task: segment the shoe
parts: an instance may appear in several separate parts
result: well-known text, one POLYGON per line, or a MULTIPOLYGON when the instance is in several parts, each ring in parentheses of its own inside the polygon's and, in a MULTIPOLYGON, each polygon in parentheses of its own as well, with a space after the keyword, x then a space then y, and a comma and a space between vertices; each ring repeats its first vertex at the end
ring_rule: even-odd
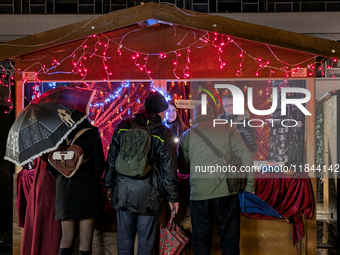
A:
POLYGON ((73 255, 73 247, 68 247, 70 248, 59 248, 59 255, 73 255))
POLYGON ((84 251, 78 250, 78 255, 92 255, 92 250, 88 251, 84 251))

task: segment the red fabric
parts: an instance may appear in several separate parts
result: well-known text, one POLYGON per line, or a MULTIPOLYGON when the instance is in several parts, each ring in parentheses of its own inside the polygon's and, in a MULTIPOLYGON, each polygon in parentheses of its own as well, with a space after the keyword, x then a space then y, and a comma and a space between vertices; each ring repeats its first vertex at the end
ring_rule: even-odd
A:
MULTIPOLYGON (((307 219, 311 220, 313 217, 315 207, 314 202, 312 186, 307 174, 308 173, 302 173, 298 175, 294 175, 294 178, 290 178, 286 176, 273 173, 274 174, 267 174, 265 179, 262 174, 255 174, 256 184, 255 194, 279 212, 284 217, 291 217, 292 227, 293 245, 299 242, 304 236, 304 229, 302 215, 307 219)), ((265 219, 278 219, 271 217, 260 214, 242 214, 250 218, 265 219)))
MULTIPOLYGON (((36 160, 36 165, 34 170, 35 176, 28 197, 24 231, 22 246, 22 255, 43 255, 47 254, 52 255, 58 255, 59 245, 60 245, 61 231, 60 221, 55 221, 55 204, 56 182, 56 178, 51 175, 47 170, 48 165, 46 157, 42 158, 41 157, 36 160)), ((21 200, 24 198, 19 196, 23 193, 18 193, 18 199, 21 200)), ((24 178, 20 183, 25 184, 24 178)), ((23 173, 21 177, 25 177, 23 173)))
POLYGON ((25 221, 25 217, 27 205, 27 201, 29 196, 29 192, 35 176, 35 174, 34 170, 31 170, 23 169, 18 173, 17 178, 17 197, 16 204, 18 212, 18 226, 20 227, 24 227, 25 221))

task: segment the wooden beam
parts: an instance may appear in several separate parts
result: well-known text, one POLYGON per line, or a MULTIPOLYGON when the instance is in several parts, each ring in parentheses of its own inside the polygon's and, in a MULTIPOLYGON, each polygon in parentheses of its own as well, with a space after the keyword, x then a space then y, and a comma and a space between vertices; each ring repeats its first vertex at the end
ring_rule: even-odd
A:
POLYGON ((267 44, 298 51, 331 58, 340 58, 340 43, 329 40, 272 28, 213 15, 200 13, 188 10, 184 10, 168 5, 150 2, 146 4, 124 9, 72 24, 9 42, 0 45, 0 59, 6 59, 11 58, 69 42, 81 39, 91 35, 110 31, 135 24, 147 20, 151 19, 212 32, 217 32, 223 34, 248 40, 267 44))
POLYGON ((186 10, 181 11, 177 8, 162 4, 154 4, 159 8, 155 8, 154 15, 154 19, 185 26, 223 34, 249 40, 277 46, 285 48, 327 57, 332 58, 340 58, 340 43, 338 42, 306 35, 268 27, 245 22, 223 17, 186 10))
POLYGON ((65 26, 19 39, 6 43, 0 45, 0 59, 8 59, 17 56, 23 55, 58 45, 77 40, 96 34, 107 32, 113 30, 135 24, 135 23, 146 20, 151 19, 153 15, 153 4, 151 3, 143 6, 138 6, 120 10, 120 11, 113 12, 90 19, 65 26), (19 45, 29 45, 26 47, 19 45))

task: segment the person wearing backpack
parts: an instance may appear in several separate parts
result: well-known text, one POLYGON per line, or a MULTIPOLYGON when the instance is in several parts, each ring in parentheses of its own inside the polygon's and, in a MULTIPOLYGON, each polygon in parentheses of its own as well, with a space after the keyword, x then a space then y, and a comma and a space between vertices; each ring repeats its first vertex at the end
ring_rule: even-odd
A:
POLYGON ((176 145, 173 138, 172 131, 162 124, 168 105, 164 97, 159 92, 150 92, 146 98, 144 104, 145 109, 141 110, 135 117, 122 120, 116 127, 112 139, 107 159, 109 167, 105 175, 105 185, 108 189, 107 196, 111 203, 112 207, 116 209, 117 225, 117 240, 118 254, 134 254, 134 246, 136 233, 138 233, 138 255, 147 255, 152 254, 152 250, 155 242, 158 228, 158 216, 161 212, 165 203, 165 198, 169 203, 170 209, 178 211, 179 205, 179 199, 177 189, 177 177, 176 173, 177 167, 176 145))

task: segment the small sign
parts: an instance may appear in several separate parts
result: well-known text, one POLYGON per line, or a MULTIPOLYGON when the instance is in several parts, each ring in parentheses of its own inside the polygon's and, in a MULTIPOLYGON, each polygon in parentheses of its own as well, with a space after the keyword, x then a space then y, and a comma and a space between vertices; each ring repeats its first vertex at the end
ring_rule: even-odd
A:
POLYGON ((23 72, 23 74, 22 79, 26 79, 26 81, 35 81, 36 77, 36 76, 35 72, 23 72))
POLYGON ((197 105, 201 104, 201 100, 176 100, 175 104, 177 108, 184 109, 194 109, 197 105))
POLYGON ((291 77, 307 77, 307 68, 291 68, 291 77))

